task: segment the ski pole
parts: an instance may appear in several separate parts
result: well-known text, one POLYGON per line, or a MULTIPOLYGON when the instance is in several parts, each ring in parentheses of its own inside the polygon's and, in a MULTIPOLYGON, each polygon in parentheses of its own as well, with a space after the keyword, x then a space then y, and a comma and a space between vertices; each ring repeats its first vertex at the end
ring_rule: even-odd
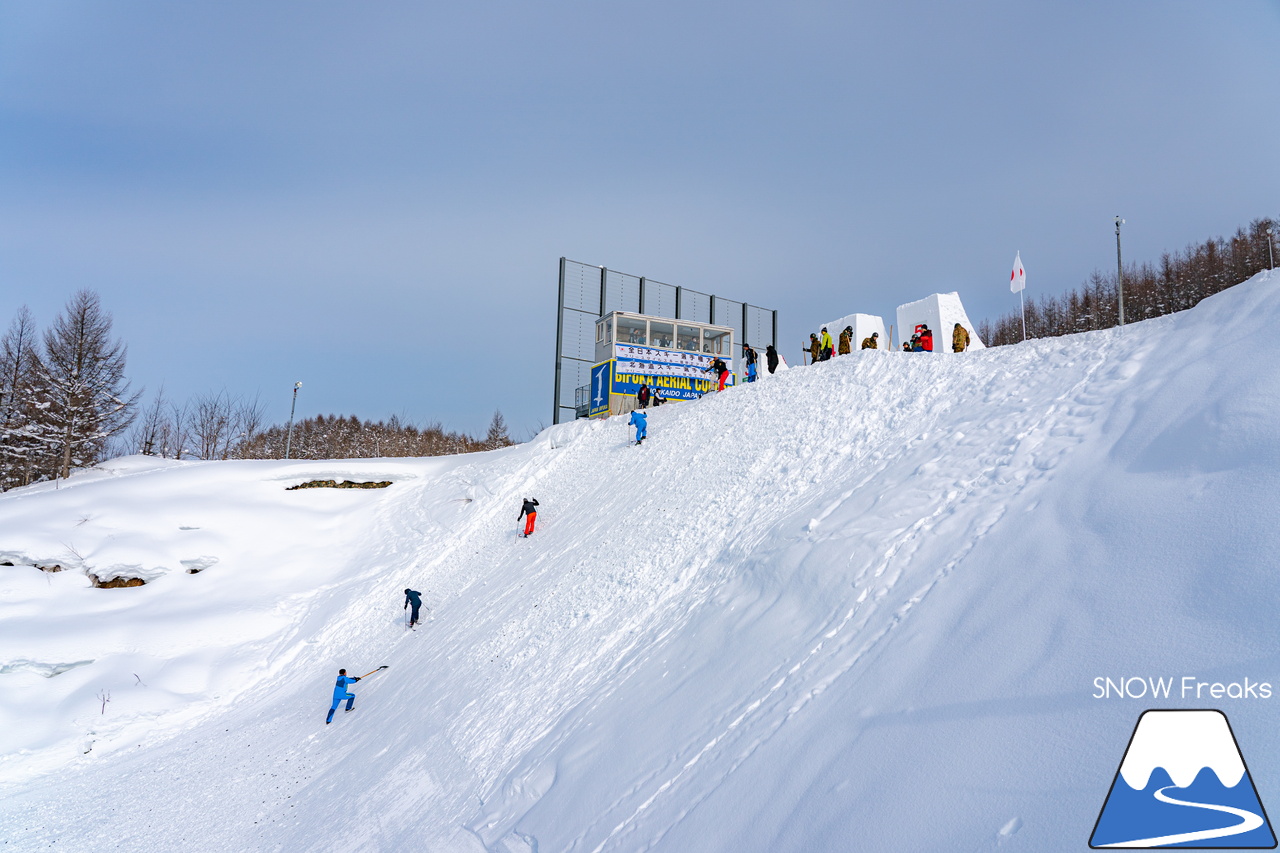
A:
POLYGON ((372 671, 364 675, 360 676, 361 679, 365 678, 380 671, 388 668, 388 665, 383 665, 372 671))

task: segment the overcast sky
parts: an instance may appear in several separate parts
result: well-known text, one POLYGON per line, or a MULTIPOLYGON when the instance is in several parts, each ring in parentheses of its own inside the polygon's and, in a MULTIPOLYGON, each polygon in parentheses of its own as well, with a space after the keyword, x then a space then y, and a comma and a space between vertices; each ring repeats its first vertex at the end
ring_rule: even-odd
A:
POLYGON ((77 288, 97 290, 128 347, 133 384, 181 398, 218 390, 263 398, 274 421, 287 419, 292 382, 303 380, 298 414, 399 415, 478 433, 501 408, 518 439, 551 422, 558 259, 563 256, 779 310, 784 353, 795 362, 813 324, 856 311, 891 317, 897 304, 956 289, 974 322, 1017 308, 1006 284, 1016 250, 1028 269, 1028 295, 1062 292, 1115 265, 1114 215, 1125 216, 1125 261, 1143 262, 1280 212, 1280 1, 1182 2, 636 2, 84 2, 31 1, 0 4, 0 324, 26 303, 45 327, 77 288))

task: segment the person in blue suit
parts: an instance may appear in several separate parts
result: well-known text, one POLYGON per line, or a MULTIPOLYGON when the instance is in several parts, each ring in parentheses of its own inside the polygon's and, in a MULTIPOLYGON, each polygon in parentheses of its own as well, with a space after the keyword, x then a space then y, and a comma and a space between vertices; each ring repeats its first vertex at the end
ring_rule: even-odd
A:
POLYGON ((361 678, 346 676, 346 670, 340 668, 333 695, 333 701, 326 720, 326 724, 331 723, 336 710, 343 699, 347 700, 346 711, 352 711, 355 697, 353 693, 348 692, 348 686, 357 682, 361 678))
POLYGON ((636 445, 640 444, 647 435, 647 415, 643 412, 632 410, 629 425, 635 426, 636 430, 636 445))

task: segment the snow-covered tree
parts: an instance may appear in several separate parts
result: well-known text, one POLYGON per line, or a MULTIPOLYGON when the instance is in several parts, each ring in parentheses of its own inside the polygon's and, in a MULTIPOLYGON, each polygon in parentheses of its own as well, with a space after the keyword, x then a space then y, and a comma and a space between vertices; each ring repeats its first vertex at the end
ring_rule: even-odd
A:
POLYGON ((24 305, 18 312, 0 343, 0 490, 26 484, 32 481, 42 453, 47 453, 47 447, 36 439, 41 400, 39 380, 40 359, 36 348, 37 332, 31 313, 24 305))
POLYGON ((38 438, 51 450, 57 476, 68 477, 71 468, 95 462, 108 439, 127 428, 139 395, 129 395, 129 383, 125 378, 126 346, 111 337, 111 316, 103 310, 98 296, 91 291, 81 290, 72 297, 51 328, 45 331, 39 378, 47 404, 41 413, 41 427, 38 438))

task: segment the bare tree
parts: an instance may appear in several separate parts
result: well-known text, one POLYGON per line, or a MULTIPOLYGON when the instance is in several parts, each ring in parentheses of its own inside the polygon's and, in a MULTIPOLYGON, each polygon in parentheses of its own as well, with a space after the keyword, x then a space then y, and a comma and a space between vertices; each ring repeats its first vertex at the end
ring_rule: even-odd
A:
POLYGON ((196 399, 190 409, 189 422, 194 454, 200 459, 209 460, 224 458, 234 437, 232 430, 234 407, 233 401, 226 391, 222 390, 216 393, 202 395, 196 399))
POLYGON ((127 437, 116 445, 115 449, 122 453, 134 453, 179 459, 189 451, 187 447, 189 434, 188 415, 189 405, 185 404, 181 406, 167 396, 162 385, 154 398, 140 413, 127 437))
POLYGON ((191 406, 188 402, 180 405, 172 401, 169 406, 169 417, 166 431, 164 435, 164 441, 169 450, 165 455, 175 459, 181 459, 186 455, 190 455, 191 431, 190 423, 191 419, 190 414, 191 406))
POLYGON ((234 444, 239 444, 253 442, 264 428, 266 407, 256 394, 251 400, 246 398, 237 398, 233 419, 234 444))
POLYGON ((170 404, 165 395, 162 385, 152 403, 145 408, 136 422, 128 439, 126 452, 145 455, 166 456, 164 437, 168 425, 170 404))

